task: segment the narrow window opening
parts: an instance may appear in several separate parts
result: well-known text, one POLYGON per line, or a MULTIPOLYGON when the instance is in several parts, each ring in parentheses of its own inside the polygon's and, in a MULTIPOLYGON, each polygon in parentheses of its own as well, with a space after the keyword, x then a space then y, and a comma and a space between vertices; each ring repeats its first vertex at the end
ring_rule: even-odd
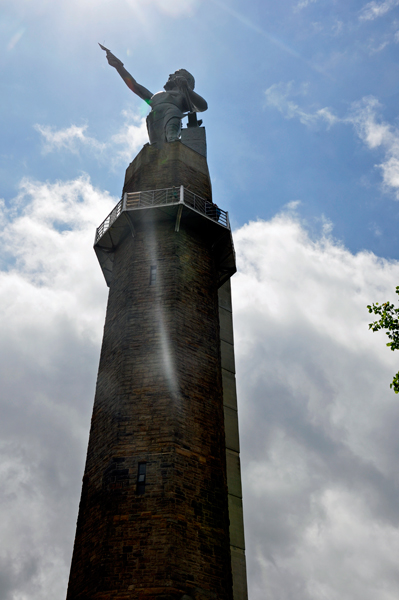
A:
POLYGON ((150 269, 150 285, 151 285, 155 284, 156 280, 157 271, 157 267, 155 266, 151 266, 150 269))
POLYGON ((146 475, 146 463, 142 462, 138 464, 137 482, 136 491, 137 495, 141 495, 145 493, 146 475))

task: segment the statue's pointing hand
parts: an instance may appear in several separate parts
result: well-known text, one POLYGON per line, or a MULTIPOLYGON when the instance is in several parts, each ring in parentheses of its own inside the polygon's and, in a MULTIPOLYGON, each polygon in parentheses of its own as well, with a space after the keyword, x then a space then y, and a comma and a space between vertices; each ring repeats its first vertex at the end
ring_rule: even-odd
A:
POLYGON ((103 46, 104 45, 99 44, 99 45, 106 53, 106 57, 110 66, 111 66, 117 69, 119 66, 119 68, 123 67, 123 63, 114 55, 112 54, 110 50, 103 46))

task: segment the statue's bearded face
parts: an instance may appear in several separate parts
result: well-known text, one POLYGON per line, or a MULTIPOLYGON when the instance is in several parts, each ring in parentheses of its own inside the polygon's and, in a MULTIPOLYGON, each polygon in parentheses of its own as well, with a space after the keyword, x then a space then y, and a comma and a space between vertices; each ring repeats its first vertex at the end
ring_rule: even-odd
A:
POLYGON ((169 75, 168 80, 164 86, 164 90, 170 90, 178 87, 176 81, 177 77, 185 79, 187 83, 189 88, 193 91, 195 83, 193 76, 189 72, 184 69, 179 69, 174 73, 169 75))
POLYGON ((173 89, 177 87, 176 78, 179 74, 180 73, 176 72, 174 73, 169 75, 169 76, 168 80, 164 86, 164 88, 165 90, 169 90, 173 89))

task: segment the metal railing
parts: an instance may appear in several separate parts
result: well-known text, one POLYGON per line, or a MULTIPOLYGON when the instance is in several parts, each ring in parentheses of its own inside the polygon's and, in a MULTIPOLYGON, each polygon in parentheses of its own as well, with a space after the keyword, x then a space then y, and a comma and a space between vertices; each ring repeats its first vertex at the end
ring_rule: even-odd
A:
POLYGON ((123 199, 118 202, 118 203, 111 212, 97 229, 96 231, 95 244, 111 226, 119 216, 123 210, 123 199))
POLYGON ((228 213, 220 208, 215 204, 206 200, 181 186, 158 190, 131 192, 125 193, 123 197, 111 212, 96 230, 95 243, 97 243, 104 234, 112 225, 122 212, 144 208, 166 205, 181 204, 188 206, 198 212, 227 228, 230 229, 228 213))
POLYGON ((221 209, 215 204, 203 199, 199 196, 190 191, 183 188, 184 200, 183 199, 184 204, 193 208, 197 211, 205 215, 211 219, 219 223, 225 227, 230 228, 228 214, 227 212, 221 209))
POLYGON ((158 206, 169 204, 176 204, 180 202, 180 189, 176 187, 174 188, 170 188, 158 190, 131 192, 125 193, 123 199, 125 203, 125 209, 128 210, 139 208, 158 206))

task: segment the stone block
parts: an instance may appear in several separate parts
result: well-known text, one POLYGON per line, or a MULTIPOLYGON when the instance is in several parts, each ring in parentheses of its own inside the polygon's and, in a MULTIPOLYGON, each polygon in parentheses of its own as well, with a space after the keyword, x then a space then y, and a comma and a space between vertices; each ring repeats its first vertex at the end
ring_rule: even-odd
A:
POLYGON ((234 600, 248 600, 247 582, 246 569, 246 559, 244 551, 241 549, 235 548, 231 548, 232 569, 233 581, 233 594, 234 600))
POLYGON ((228 407, 224 406, 224 414, 225 436, 226 448, 234 451, 239 453, 239 439, 238 418, 237 411, 228 407))
POLYGON ((219 306, 220 331, 221 340, 225 341, 231 344, 234 344, 232 313, 229 311, 219 306))
POLYGON ((193 150, 205 157, 207 156, 206 140, 205 127, 188 127, 186 128, 182 128, 181 133, 181 142, 193 150))
POLYGON ((226 452, 227 474, 228 493, 236 496, 241 498, 242 496, 241 476, 240 463, 240 458, 238 453, 227 449, 226 452))
POLYGON ((223 399, 224 405, 237 411, 237 402, 236 385, 236 381, 235 374, 222 368, 223 399))
POLYGON ((220 344, 222 368, 227 370, 235 374, 235 367, 234 348, 233 344, 229 343, 225 341, 221 340, 220 344))
POLYGON ((242 499, 235 496, 229 494, 228 498, 229 502, 230 533, 230 542, 231 546, 245 550, 244 526, 243 523, 243 512, 242 499))
POLYGON ((219 306, 223 308, 232 312, 231 288, 231 285, 230 280, 228 280, 219 288, 218 292, 219 302, 219 306))

